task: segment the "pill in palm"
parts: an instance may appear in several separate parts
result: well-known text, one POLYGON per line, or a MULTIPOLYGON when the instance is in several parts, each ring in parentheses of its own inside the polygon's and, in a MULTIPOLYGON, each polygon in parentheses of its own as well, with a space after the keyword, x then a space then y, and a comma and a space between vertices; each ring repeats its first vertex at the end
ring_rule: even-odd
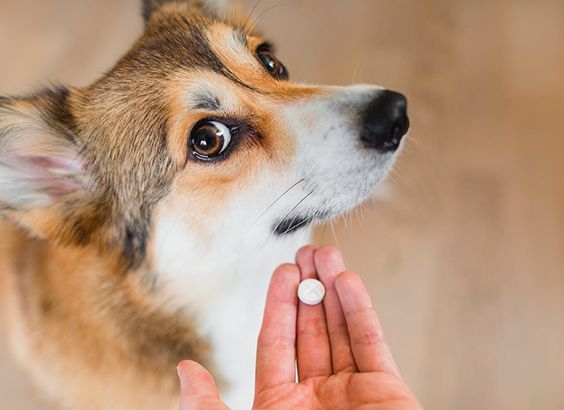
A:
POLYGON ((325 295, 325 287, 319 280, 315 279, 306 279, 299 284, 298 291, 298 298, 304 303, 308 305, 316 305, 322 301, 325 295))

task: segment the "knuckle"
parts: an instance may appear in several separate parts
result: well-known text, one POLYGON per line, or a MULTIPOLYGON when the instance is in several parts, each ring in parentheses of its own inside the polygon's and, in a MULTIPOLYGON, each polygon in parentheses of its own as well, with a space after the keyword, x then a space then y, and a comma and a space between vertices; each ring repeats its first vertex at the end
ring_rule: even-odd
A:
POLYGON ((260 348, 264 348, 276 350, 282 350, 293 349, 295 345, 295 338, 288 336, 275 336, 277 337, 265 338, 263 337, 259 339, 258 345, 260 348))
MULTIPOLYGON (((311 368, 301 372, 307 374, 307 379, 311 379, 319 377, 325 377, 333 372, 333 370, 331 366, 323 366, 323 365, 316 368, 311 368)), ((298 373, 300 373, 299 370, 298 373)))
POLYGON ((321 319, 317 318, 310 318, 312 319, 307 319, 299 321, 298 326, 298 333, 305 335, 318 336, 327 335, 327 331, 325 321, 321 319))
POLYGON ((351 320, 358 316, 363 317, 363 315, 375 315, 376 313, 374 309, 371 305, 367 305, 369 306, 364 306, 351 309, 352 310, 345 311, 345 316, 347 320, 351 320))
POLYGON ((348 336, 348 327, 346 323, 344 322, 340 322, 338 323, 333 325, 330 330, 329 332, 330 336, 337 336, 341 337, 344 336, 348 336))
POLYGON ((385 339, 383 334, 375 331, 368 331, 360 333, 353 338, 353 343, 357 345, 364 346, 371 346, 385 343, 385 339))

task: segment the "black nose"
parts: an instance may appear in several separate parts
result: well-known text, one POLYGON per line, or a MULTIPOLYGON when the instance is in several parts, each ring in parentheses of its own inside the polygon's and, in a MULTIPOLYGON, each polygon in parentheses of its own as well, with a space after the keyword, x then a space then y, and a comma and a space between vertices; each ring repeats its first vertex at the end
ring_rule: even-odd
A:
POLYGON ((381 92, 369 103, 361 117, 361 128, 360 137, 362 141, 367 147, 376 149, 381 152, 392 152, 398 149, 402 138, 407 132, 409 128, 409 120, 407 114, 407 100, 403 95, 392 91, 385 90, 381 92))

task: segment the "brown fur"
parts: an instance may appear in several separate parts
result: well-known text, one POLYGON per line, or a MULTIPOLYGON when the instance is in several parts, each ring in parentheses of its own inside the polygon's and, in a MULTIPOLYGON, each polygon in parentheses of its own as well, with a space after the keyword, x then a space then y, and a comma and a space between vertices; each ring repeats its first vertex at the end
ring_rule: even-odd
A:
POLYGON ((113 69, 89 87, 49 89, 25 98, 0 98, 0 177, 9 184, 0 187, 0 295, 13 349, 20 361, 50 398, 65 408, 159 409, 176 408, 178 391, 175 367, 181 359, 191 358, 214 370, 210 345, 198 332, 188 312, 175 312, 158 296, 154 249, 156 220, 171 214, 206 247, 206 217, 212 219, 242 187, 252 185, 259 173, 287 168, 297 150, 289 129, 275 116, 276 104, 328 94, 330 89, 298 85, 272 78, 257 61, 255 52, 263 40, 239 26, 217 19, 189 1, 145 0, 143 11, 147 21, 145 32, 113 69), (238 119, 249 128, 221 166, 197 163, 189 154, 188 137, 197 122, 214 117, 238 119), (199 219, 187 215, 205 215, 199 219))
POLYGON ((23 232, 2 223, 3 237, 11 240, 2 246, 2 261, 3 285, 8 323, 11 328, 12 342, 22 363, 30 370, 36 381, 48 395, 70 408, 107 408, 107 399, 111 397, 114 408, 153 408, 174 407, 177 393, 175 365, 182 357, 192 357, 196 360, 208 361, 209 346, 181 318, 160 311, 143 280, 150 280, 141 274, 120 277, 113 274, 120 271, 119 261, 103 261, 95 250, 84 248, 62 248, 45 240, 28 238, 23 232), (139 396, 140 386, 152 393, 139 396))
MULTIPOLYGON (((280 124, 272 124, 267 107, 245 93, 269 94, 269 98, 296 98, 319 90, 279 84, 262 72, 252 72, 234 62, 224 65, 231 57, 220 49, 207 46, 215 36, 225 34, 227 25, 183 2, 170 2, 153 12, 153 7, 163 2, 145 2, 145 15, 149 20, 145 33, 109 73, 89 87, 47 90, 24 99, 0 98, 0 160, 14 159, 48 174, 52 181, 36 181, 38 199, 31 203, 0 195, 0 215, 6 220, 0 223, 0 292, 12 345, 21 363, 50 397, 67 408, 157 409, 174 408, 177 404, 176 364, 187 357, 212 367, 209 346, 187 322, 186 315, 164 309, 153 291, 151 256, 147 254, 154 215, 168 211, 165 196, 190 192, 191 205, 207 204, 205 210, 214 213, 213 204, 253 177, 252 173, 262 162, 281 167, 290 158, 293 149, 280 124), (186 139, 190 129, 206 112, 186 112, 179 91, 192 75, 228 82, 229 92, 237 93, 240 104, 236 115, 249 121, 260 136, 248 140, 259 149, 238 148, 233 161, 223 168, 207 168, 188 163, 186 139), (52 165, 52 146, 67 160, 80 162, 80 167, 52 165), (274 139, 267 131, 276 127, 280 131, 274 139), (207 190, 199 190, 200 181, 206 181, 207 190), (14 129, 16 123, 28 128, 14 129)), ((260 41, 238 29, 238 35, 254 47, 260 41)))

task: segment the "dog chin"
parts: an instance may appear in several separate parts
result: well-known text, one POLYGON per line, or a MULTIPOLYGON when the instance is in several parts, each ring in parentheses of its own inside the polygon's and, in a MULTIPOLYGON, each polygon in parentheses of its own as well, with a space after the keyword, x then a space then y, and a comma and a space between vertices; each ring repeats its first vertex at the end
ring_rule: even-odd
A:
POLYGON ((302 230, 318 222, 331 218, 331 215, 329 211, 315 211, 317 212, 299 214, 295 216, 278 220, 273 226, 272 231, 276 236, 283 237, 302 230))
MULTIPOLYGON (((345 196, 339 194, 334 188, 340 184, 333 184, 324 191, 333 190, 332 194, 326 197, 318 197, 315 195, 307 196, 315 203, 320 203, 321 207, 317 209, 311 204, 298 212, 291 212, 283 217, 275 220, 271 227, 271 232, 278 237, 284 237, 306 229, 314 225, 340 216, 354 209, 364 202, 372 200, 377 196, 382 197, 389 189, 385 182, 389 170, 394 161, 395 156, 391 156, 385 166, 379 168, 378 172, 368 173, 362 177, 348 183, 348 189, 345 196)), ((341 192, 345 192, 344 188, 341 192)))

